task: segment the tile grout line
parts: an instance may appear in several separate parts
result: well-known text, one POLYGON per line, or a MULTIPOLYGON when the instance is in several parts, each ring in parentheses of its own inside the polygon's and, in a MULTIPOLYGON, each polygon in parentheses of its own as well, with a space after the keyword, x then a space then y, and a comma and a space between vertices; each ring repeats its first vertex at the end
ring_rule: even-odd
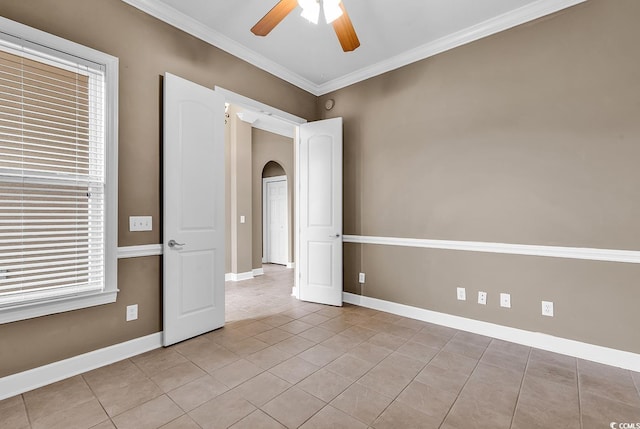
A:
POLYGON ((441 428, 450 414, 452 409, 459 399, 461 394, 471 378, 471 377, 476 370, 489 347, 489 346, 494 340, 492 339, 484 350, 482 354, 478 359, 473 369, 469 374, 466 379, 464 383, 458 392, 454 400, 448 410, 443 419, 438 427, 441 428))
MULTIPOLYGON (((94 390, 84 377, 87 372, 80 374, 80 376, 91 392, 93 396, 105 413, 106 417, 107 415, 107 420, 112 423, 112 424, 115 428, 116 426, 112 419, 112 416, 110 416, 106 409, 98 397, 94 390)), ((130 360, 128 357, 126 360, 130 360)), ((99 424, 104 423, 103 421, 99 424)))
MULTIPOLYGON (((314 374, 315 374, 322 369, 326 369, 330 372, 335 374, 333 371, 330 370, 326 368, 329 365, 341 357, 349 353, 349 351, 347 351, 342 353, 342 354, 321 367, 316 371, 294 384, 290 385, 292 386, 280 394, 280 395, 291 389, 296 386, 303 381, 314 374)), ((338 396, 348 389, 350 387, 357 383, 357 381, 363 377, 368 373, 374 368, 378 366, 384 359, 382 359, 379 363, 371 368, 367 371, 361 376, 358 379, 354 380, 349 384, 339 393, 331 400, 333 400, 338 396)), ((328 406, 331 406, 331 401, 327 402, 326 403, 323 399, 311 394, 314 397, 318 399, 324 403, 325 405, 316 412, 314 413, 307 419, 302 423, 302 425, 304 424, 315 416, 328 406)), ((320 308, 316 310, 312 312, 311 312, 304 316, 301 316, 293 320, 298 320, 305 317, 310 314, 314 314, 319 312, 320 311, 324 309, 320 308)), ((346 329, 339 332, 329 331, 333 334, 331 338, 336 336, 342 334, 346 329)), ((324 323, 329 322, 334 319, 335 319, 341 316, 340 315, 336 315, 336 316, 331 317, 326 321, 322 323, 324 323)), ((264 410, 260 407, 257 408, 269 415, 277 421, 278 421, 275 417, 270 415, 266 410, 264 410)), ((406 339, 402 338, 406 341, 404 341, 403 345, 409 342, 410 338, 406 339)), ((422 371, 430 361, 429 359, 429 362, 426 362, 421 369, 422 371)), ((346 322, 347 323, 352 327, 357 326, 361 326, 359 325, 354 325, 350 323, 346 322)), ((317 327, 318 327, 322 328, 319 323, 318 324, 312 326, 317 327)), ((397 348, 396 350, 391 350, 391 354, 397 352, 397 348)), ((299 336, 300 333, 292 335, 295 337, 299 336)), ((297 356, 302 353, 302 352, 292 356, 293 357, 297 356)), ((402 393, 400 392, 392 401, 396 398, 402 393)), ((321 342, 317 343, 316 344, 316 345, 320 345, 323 343, 321 342)), ((384 410, 376 417, 376 420, 383 411, 384 413, 384 410)), ((350 417, 357 419, 355 420, 361 421, 353 416, 350 417)), ((361 341, 359 345, 367 341, 361 341)), ((422 329, 418 330, 416 333, 420 332, 422 329)), ((271 374, 272 374, 268 369, 267 371, 271 374)), ((276 374, 273 374, 274 375, 279 378, 276 374)), ((322 317, 325 314, 321 314, 322 317)), ((391 323, 395 325, 395 322, 391 323)), ((336 374, 337 375, 340 376, 340 374, 336 374)), ((392 334, 387 334, 390 335, 394 335, 392 334)), ((399 337, 397 338, 401 338, 403 337, 399 337)), ((365 424, 367 423, 361 422, 365 424)), ((324 316, 327 317, 329 316, 324 316)), ((386 406, 385 409, 386 411, 386 406)))
MULTIPOLYGON (((353 381, 344 389, 330 401, 326 403, 326 405, 311 416, 307 421, 324 409, 327 406, 332 406, 331 402, 341 394, 349 388, 357 383, 358 381, 375 368, 390 355, 397 352, 397 348, 396 350, 387 349, 392 351, 384 358, 379 362, 368 370, 357 379, 353 381)), ((305 379, 309 377, 338 359, 343 356, 348 355, 349 351, 343 353, 338 357, 316 371, 312 374, 305 378, 305 379)), ((381 415, 406 388, 405 386, 401 392, 392 399, 391 403, 380 412, 374 419, 374 421, 381 415)), ((408 343, 417 333, 422 331, 422 329, 416 331, 414 335, 411 338, 405 339, 401 337, 397 337, 406 340, 402 345, 408 343)), ((433 358, 433 357, 427 362, 426 362, 418 373, 419 374, 428 364, 433 358)), ((368 425, 367 423, 363 422, 358 418, 347 413, 344 413, 357 420, 368 425)), ((355 346, 362 344, 368 341, 368 340, 362 341, 355 346)), ((326 370, 330 372, 339 376, 341 375, 335 373, 329 369, 326 370)), ((408 358, 412 358, 409 356, 407 356, 400 353, 400 355, 408 358)), ((339 333, 335 333, 334 336, 340 335, 344 330, 339 333)), ((381 331, 377 333, 385 333, 389 335, 394 335, 381 331)), ((411 380, 414 381, 417 375, 411 380)), ((304 380, 304 379, 297 383, 296 385, 304 380)), ((319 399, 325 402, 321 398, 317 398, 319 399)), ((361 326, 359 325, 352 325, 355 326, 361 326)), ((390 323, 395 324, 396 322, 390 323)), ((312 396, 316 396, 312 394, 312 396)), ((378 346, 381 347, 383 346, 378 346)), ((365 387, 367 386, 362 386, 365 387)), ((385 396, 387 395, 382 395, 385 396)))
POLYGON ((513 412, 511 417, 510 428, 511 429, 513 428, 513 423, 515 419, 515 415, 517 411, 524 382, 529 365, 530 360, 531 356, 532 350, 530 347, 528 351, 527 361, 524 368, 516 401, 513 412))
POLYGON ((26 403, 26 400, 23 393, 19 396, 21 397, 22 404, 24 408, 27 419, 28 425, 29 423, 29 428, 32 428, 33 426, 31 416, 29 412, 29 410, 26 403))
MULTIPOLYGON (((285 426, 284 423, 279 421, 276 417, 271 415, 265 410, 262 407, 270 402, 274 399, 297 386, 301 382, 315 374, 319 371, 323 369, 328 365, 336 360, 341 356, 342 356, 346 353, 342 353, 342 354, 329 362, 315 371, 305 377, 294 384, 280 377, 276 374, 273 374, 270 370, 271 368, 265 370, 260 374, 267 372, 275 377, 284 381, 292 385, 291 386, 271 399, 261 406, 256 404, 252 404, 258 409, 268 415, 272 418, 285 426)), ((298 426, 301 426, 316 415, 323 409, 330 405, 330 402, 326 402, 322 399, 308 392, 303 389, 300 389, 307 393, 321 401, 325 404, 324 406, 310 416, 303 422, 298 426)), ((293 320, 298 320, 303 317, 305 317, 310 314, 314 314, 324 309, 320 308, 316 310, 307 314, 307 315, 296 318, 293 320)), ((345 390, 355 383, 357 381, 353 381, 353 382, 343 389, 336 397, 340 395, 345 390)), ((298 356, 302 353, 308 349, 305 350, 291 356, 283 362, 287 360, 298 356)), ((290 338, 299 337, 300 333, 305 332, 301 330, 301 332, 296 334, 292 334, 290 338)), ((324 322, 327 322, 339 316, 335 316, 330 318, 324 322)), ((341 334, 331 331, 334 335, 332 337, 341 334)), ((315 343, 315 345, 309 348, 309 349, 316 346, 322 343, 315 343)), ((309 363, 314 365, 316 365, 312 363, 307 361, 303 358, 299 358, 309 363)), ((277 343, 273 345, 270 345, 270 347, 275 347, 277 343)), ((313 327, 317 327, 320 325, 313 325, 313 327)), ((281 342, 287 339, 280 341, 281 342)), ((256 336, 250 337, 252 338, 256 336)), ((274 365, 276 366, 280 364, 274 365)), ((244 381, 246 382, 250 380, 244 381)), ((247 402, 252 403, 250 401, 247 402)), ((239 421, 243 419, 237 420, 239 421)), ((232 424, 236 424, 236 422, 232 424)))
MULTIPOLYGON (((429 362, 425 363, 420 370, 404 388, 394 397, 392 399, 388 405, 380 411, 376 417, 373 420, 372 424, 376 422, 379 417, 387 410, 406 389, 409 386, 428 364, 430 362, 439 354, 442 349, 439 349, 441 350, 429 360, 429 362)), ((388 355, 384 358, 376 365, 368 371, 368 372, 372 370, 376 367, 389 356, 394 353, 398 351, 396 350, 398 349, 394 350, 388 355)), ((409 342, 410 339, 408 339, 401 345, 404 345, 409 342)), ((420 332, 425 328, 421 328, 414 336, 419 332, 420 332)), ((374 391, 376 390, 372 389, 370 389, 374 391)), ((383 396, 387 396, 385 395, 383 394, 383 396)), ((391 335, 393 334, 388 334, 391 335)), ((372 425, 367 425, 370 426, 372 425)))
POLYGON ((580 380, 579 365, 579 361, 576 357, 575 361, 576 379, 576 383, 578 399, 578 404, 579 418, 580 428, 583 429, 584 425, 583 421, 582 404, 582 398, 580 384, 581 386, 580 380))
MULTIPOLYGON (((429 359, 421 368, 418 372, 411 380, 391 401, 385 408, 380 411, 373 421, 375 422, 396 400, 408 387, 427 366, 441 353, 444 348, 460 331, 456 331, 456 333, 441 347, 436 354, 429 359)), ((405 340, 405 341, 399 348, 408 343, 416 335, 424 330, 426 326, 416 332, 412 337, 405 340)), ((390 355, 397 352, 398 349, 392 351, 389 355, 368 371, 367 373, 372 370, 376 367, 385 359, 390 355)), ((404 355, 400 353, 403 356, 413 359, 412 357, 404 355)), ((421 343, 416 343, 428 347, 430 347, 421 343)), ((415 408, 409 406, 410 408, 415 409, 415 408)))

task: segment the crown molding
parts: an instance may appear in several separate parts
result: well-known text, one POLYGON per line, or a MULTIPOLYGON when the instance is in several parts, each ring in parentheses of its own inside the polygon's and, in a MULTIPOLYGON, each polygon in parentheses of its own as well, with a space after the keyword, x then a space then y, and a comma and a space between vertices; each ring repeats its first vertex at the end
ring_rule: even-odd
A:
POLYGON ((234 41, 194 19, 161 2, 150 0, 121 0, 124 2, 156 18, 184 31, 233 55, 316 96, 320 96, 435 55, 531 21, 581 3, 588 0, 540 0, 510 12, 498 16, 385 60, 363 68, 323 84, 316 84, 254 51, 234 41))
POLYGON ((588 0, 541 0, 490 19, 402 53, 396 56, 358 70, 318 86, 318 92, 322 95, 348 86, 427 58, 523 24, 583 2, 588 0))
POLYGON ((183 31, 259 68, 298 87, 308 92, 318 96, 318 86, 310 81, 256 52, 238 43, 198 21, 161 2, 152 0, 120 0, 158 19, 183 31))

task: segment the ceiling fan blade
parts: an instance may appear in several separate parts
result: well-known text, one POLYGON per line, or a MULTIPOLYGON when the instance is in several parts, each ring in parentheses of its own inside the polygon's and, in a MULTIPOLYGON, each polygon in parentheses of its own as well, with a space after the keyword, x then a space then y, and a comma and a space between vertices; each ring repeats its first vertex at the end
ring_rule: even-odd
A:
POLYGON ((354 51, 356 49, 360 46, 360 42, 350 19, 344 6, 343 2, 340 2, 340 6, 343 12, 341 16, 332 23, 334 29, 344 52, 354 51))
POLYGON ((271 32, 298 4, 297 0, 280 0, 266 15, 251 28, 251 32, 258 36, 265 36, 271 32))

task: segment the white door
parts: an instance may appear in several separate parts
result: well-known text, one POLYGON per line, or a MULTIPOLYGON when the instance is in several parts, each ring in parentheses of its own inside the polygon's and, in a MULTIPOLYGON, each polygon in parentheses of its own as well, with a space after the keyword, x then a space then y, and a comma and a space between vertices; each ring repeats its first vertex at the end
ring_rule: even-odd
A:
POLYGON ((302 124, 300 128, 298 159, 299 173, 299 285, 299 296, 301 300, 338 306, 342 305, 342 157, 342 118, 332 119, 302 124))
POLYGON ((167 346, 223 326, 225 318, 224 267, 225 256, 224 251, 225 226, 224 193, 225 154, 224 149, 224 98, 212 90, 167 73, 164 78, 164 108, 163 185, 164 189, 163 230, 163 344, 167 346))
POLYGON ((288 258, 288 211, 287 184, 286 175, 277 179, 274 178, 264 179, 265 209, 264 215, 265 241, 266 254, 265 255, 266 262, 271 263, 286 265, 288 258))

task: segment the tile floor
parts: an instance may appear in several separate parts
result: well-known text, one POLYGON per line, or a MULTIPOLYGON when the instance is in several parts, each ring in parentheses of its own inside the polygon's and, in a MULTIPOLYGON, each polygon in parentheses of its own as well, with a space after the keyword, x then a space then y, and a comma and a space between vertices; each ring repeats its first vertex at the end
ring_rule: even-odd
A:
POLYGON ((116 428, 120 429, 171 428, 308 428, 511 428, 515 429, 556 428, 607 429, 612 422, 640 423, 640 378, 639 374, 355 306, 337 308, 299 302, 291 297, 292 272, 276 266, 265 266, 265 275, 253 280, 227 284, 227 327, 168 348, 153 351, 0 402, 0 428, 116 428))

